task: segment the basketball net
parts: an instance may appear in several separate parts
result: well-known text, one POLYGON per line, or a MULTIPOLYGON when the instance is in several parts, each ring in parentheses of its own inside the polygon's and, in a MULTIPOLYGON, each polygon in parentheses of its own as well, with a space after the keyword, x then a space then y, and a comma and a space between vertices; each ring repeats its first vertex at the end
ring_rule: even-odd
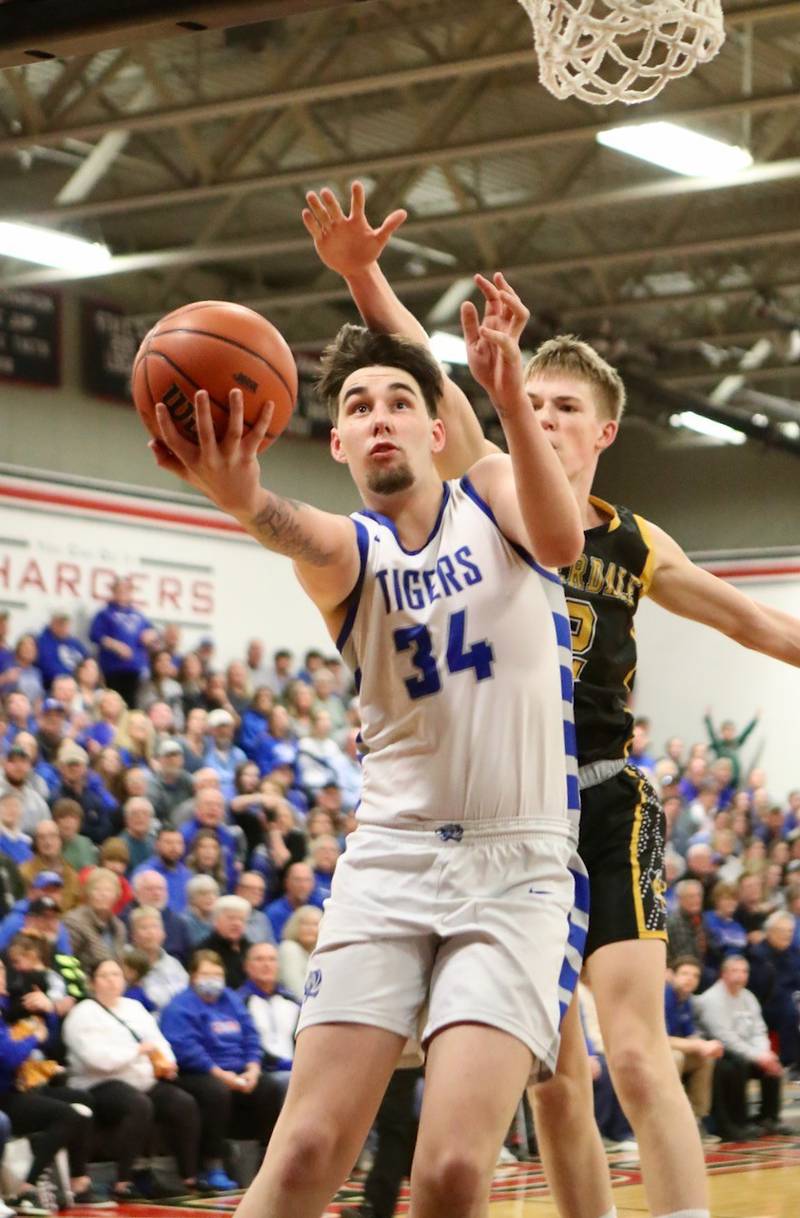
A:
POLYGON ((721 0, 519 0, 532 21, 542 84, 559 99, 574 97, 599 106, 621 101, 628 104, 646 101, 656 96, 670 80, 689 74, 698 64, 710 61, 721 48, 725 37, 721 0))

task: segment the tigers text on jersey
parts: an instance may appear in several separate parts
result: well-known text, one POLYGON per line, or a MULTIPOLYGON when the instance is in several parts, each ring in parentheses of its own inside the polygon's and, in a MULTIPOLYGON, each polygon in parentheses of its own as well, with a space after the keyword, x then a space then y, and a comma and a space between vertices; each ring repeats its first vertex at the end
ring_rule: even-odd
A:
POLYGON ((362 568, 337 645, 356 674, 362 718, 363 788, 358 817, 362 823, 415 829, 441 824, 500 831, 511 822, 532 819, 569 835, 575 834, 579 812, 569 624, 561 581, 502 535, 487 505, 467 478, 444 485, 442 506, 430 537, 419 551, 405 551, 390 519, 365 510, 354 514, 362 568))
POLYGON ((647 593, 652 575, 652 551, 645 522, 625 507, 614 507, 592 496, 590 501, 607 519, 601 524, 586 530, 584 551, 572 566, 561 571, 572 633, 573 665, 575 681, 575 715, 580 765, 626 757, 632 740, 633 718, 627 704, 634 682, 637 660, 634 618, 641 596, 647 593))

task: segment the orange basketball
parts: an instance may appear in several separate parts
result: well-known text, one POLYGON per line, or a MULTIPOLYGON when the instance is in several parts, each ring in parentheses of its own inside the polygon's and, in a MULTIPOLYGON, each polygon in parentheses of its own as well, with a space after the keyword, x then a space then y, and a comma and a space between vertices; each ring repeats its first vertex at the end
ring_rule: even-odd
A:
POLYGON ((208 391, 215 430, 218 438, 224 433, 229 413, 229 391, 238 387, 243 393, 245 434, 267 402, 274 401, 275 409, 269 431, 259 451, 269 446, 285 430, 296 401, 298 376, 294 358, 284 338, 269 321, 243 305, 228 302, 206 301, 185 305, 162 318, 143 339, 132 369, 132 393, 135 405, 149 432, 161 439, 155 412, 156 402, 163 402, 181 435, 195 444, 198 440, 193 399, 199 388, 208 391))

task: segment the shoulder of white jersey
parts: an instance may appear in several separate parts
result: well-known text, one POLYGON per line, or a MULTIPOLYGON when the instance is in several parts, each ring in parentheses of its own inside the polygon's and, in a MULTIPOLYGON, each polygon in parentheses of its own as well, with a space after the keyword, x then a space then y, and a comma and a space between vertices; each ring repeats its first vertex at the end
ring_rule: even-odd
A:
POLYGON ((530 551, 503 533, 491 507, 480 494, 468 474, 450 484, 461 491, 491 522, 512 551, 528 566, 548 581, 561 587, 561 580, 558 573, 541 565, 530 551))

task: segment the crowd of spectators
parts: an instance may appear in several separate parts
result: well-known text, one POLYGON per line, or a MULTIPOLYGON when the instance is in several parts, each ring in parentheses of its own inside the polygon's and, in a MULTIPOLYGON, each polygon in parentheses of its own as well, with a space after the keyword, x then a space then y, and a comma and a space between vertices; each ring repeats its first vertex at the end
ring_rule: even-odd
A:
POLYGON ((648 775, 662 799, 666 824, 666 890, 669 967, 664 1010, 676 1064, 684 1079, 693 1109, 705 1135, 713 1133, 727 1140, 747 1140, 765 1133, 791 1132, 781 1120, 783 1083, 800 1075, 800 788, 783 796, 771 790, 764 769, 743 764, 743 747, 758 723, 759 715, 740 730, 729 720, 715 727, 709 710, 705 719, 707 739, 687 747, 679 737, 669 739, 661 757, 652 750, 647 719, 637 719, 631 760, 648 775), (761 1106, 751 1114, 746 1103, 749 1079, 759 1080, 761 1106))
MULTIPOLYGON (((153 1195, 153 1177, 138 1169, 157 1138, 173 1152, 186 1190, 234 1187, 225 1169, 225 1139, 245 1129, 269 1136, 291 1075, 294 1034, 307 968, 338 859, 353 828, 359 795, 358 711, 350 676, 338 658, 310 650, 299 665, 286 649, 266 660, 263 643, 251 639, 244 657, 218 670, 211 638, 184 652, 178 627, 155 628, 133 605, 130 583, 121 578, 84 639, 74 636, 68 615, 56 612, 39 635, 12 636, 9 614, 0 611, 0 953, 0 1119, 0 1134, 39 1132, 31 1171, 13 1205, 19 1212, 42 1213, 39 1183, 59 1147, 70 1149, 74 1192, 88 1205, 96 1199, 85 1169, 101 1130, 118 1172, 114 1192, 121 1198, 153 1195), (33 1069, 34 1087, 19 1083, 33 1069)), ((782 1082, 800 1074, 800 789, 776 799, 764 770, 743 765, 742 750, 756 724, 715 726, 708 716, 707 740, 690 745, 672 737, 660 756, 652 749, 647 719, 637 719, 630 760, 648 775, 664 803, 669 947, 664 1010, 675 1059, 705 1137, 742 1138, 781 1131, 782 1082), (751 1116, 744 1101, 750 1078, 761 1083, 762 1107, 751 1116)), ((633 1136, 613 1092, 588 991, 583 1002, 601 1129, 617 1144, 633 1136)))
POLYGON ((133 606, 130 582, 121 578, 84 638, 75 637, 68 614, 55 612, 41 634, 12 637, 10 614, 0 610, 0 953, 0 1136, 36 1134, 36 1154, 12 1208, 28 1215, 50 1212, 44 1188, 58 1149, 69 1150, 73 1193, 84 1206, 101 1203, 85 1171, 89 1155, 101 1153, 117 1165, 112 1201, 154 1196, 158 1184, 145 1165, 155 1145, 173 1152, 186 1191, 233 1189, 225 1158, 226 1139, 247 1135, 268 1140, 288 1085, 305 974, 338 859, 354 826, 361 779, 356 747, 359 722, 349 674, 338 658, 309 650, 298 665, 288 650, 278 650, 267 663, 263 643, 252 639, 243 658, 218 671, 210 638, 183 653, 178 628, 157 629, 133 606))

